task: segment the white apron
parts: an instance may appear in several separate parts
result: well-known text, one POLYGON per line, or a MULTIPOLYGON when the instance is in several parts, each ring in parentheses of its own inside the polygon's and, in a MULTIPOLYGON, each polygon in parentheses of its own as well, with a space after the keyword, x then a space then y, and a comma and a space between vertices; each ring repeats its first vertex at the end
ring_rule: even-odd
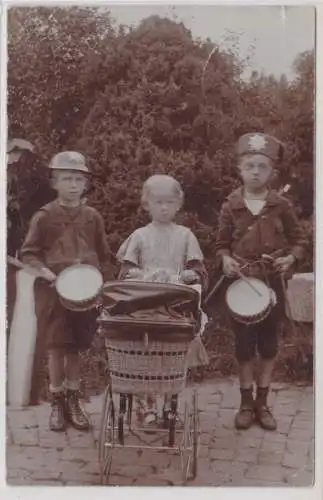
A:
POLYGON ((23 406, 28 405, 30 394, 34 355, 36 342, 37 330, 37 322, 35 312, 35 308, 34 285, 35 277, 23 270, 16 272, 17 288, 16 298, 10 332, 8 351, 8 401, 10 406, 23 406))

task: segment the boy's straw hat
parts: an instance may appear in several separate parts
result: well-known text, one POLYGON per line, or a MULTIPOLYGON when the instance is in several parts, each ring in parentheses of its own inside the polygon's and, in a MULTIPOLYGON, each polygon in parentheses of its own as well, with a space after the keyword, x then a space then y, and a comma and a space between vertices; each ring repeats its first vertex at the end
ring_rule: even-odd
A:
POLYGON ((247 154, 262 154, 268 157, 274 161, 282 161, 284 152, 284 147, 282 143, 274 137, 266 134, 260 133, 249 133, 240 137, 238 141, 237 148, 237 152, 239 156, 247 154))
POLYGON ((53 157, 49 165, 49 168, 57 170, 74 170, 80 172, 86 173, 90 173, 86 163, 85 157, 81 153, 73 151, 65 151, 57 154, 53 157))

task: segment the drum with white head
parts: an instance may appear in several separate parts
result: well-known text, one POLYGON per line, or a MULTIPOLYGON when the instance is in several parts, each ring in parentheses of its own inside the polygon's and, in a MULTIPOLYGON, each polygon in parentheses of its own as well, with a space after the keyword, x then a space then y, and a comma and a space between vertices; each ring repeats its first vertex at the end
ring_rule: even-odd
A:
POLYGON ((231 315, 237 322, 249 325, 257 324, 263 321, 267 318, 276 302, 276 297, 275 292, 262 281, 256 278, 245 278, 237 280, 230 285, 226 294, 226 302, 231 315))
POLYGON ((56 289, 62 304, 66 309, 77 312, 86 311, 97 307, 101 290, 103 285, 103 277, 99 270, 94 267, 94 266, 82 264, 77 264, 64 269, 58 276, 56 282, 56 289))

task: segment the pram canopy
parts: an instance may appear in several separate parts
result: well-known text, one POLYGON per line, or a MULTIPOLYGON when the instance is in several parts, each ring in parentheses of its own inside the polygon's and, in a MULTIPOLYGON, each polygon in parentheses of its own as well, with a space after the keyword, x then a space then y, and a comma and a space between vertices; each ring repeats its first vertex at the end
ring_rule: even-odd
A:
POLYGON ((181 333, 187 332, 194 333, 198 327, 199 319, 199 295, 197 291, 189 286, 173 284, 124 280, 104 283, 102 298, 103 311, 99 319, 99 323, 110 331, 109 337, 114 329, 120 335, 124 329, 131 330, 133 335, 138 328, 142 336, 143 329, 158 331, 166 334, 170 331, 181 333))

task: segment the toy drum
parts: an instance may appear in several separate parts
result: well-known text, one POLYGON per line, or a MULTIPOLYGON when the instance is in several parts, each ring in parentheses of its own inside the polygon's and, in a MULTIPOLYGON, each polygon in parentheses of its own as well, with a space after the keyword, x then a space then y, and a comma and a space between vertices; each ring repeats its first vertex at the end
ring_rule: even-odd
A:
POLYGON ((242 324, 251 325, 260 323, 267 318, 276 302, 276 297, 275 292, 262 281, 256 278, 245 278, 233 282, 229 287, 226 294, 226 302, 231 315, 235 321, 242 324))
POLYGON ((100 293, 103 285, 103 278, 101 273, 94 266, 82 264, 78 264, 69 267, 62 271, 58 276, 56 282, 56 289, 62 304, 65 308, 71 311, 78 312, 87 311, 98 306, 100 293))

